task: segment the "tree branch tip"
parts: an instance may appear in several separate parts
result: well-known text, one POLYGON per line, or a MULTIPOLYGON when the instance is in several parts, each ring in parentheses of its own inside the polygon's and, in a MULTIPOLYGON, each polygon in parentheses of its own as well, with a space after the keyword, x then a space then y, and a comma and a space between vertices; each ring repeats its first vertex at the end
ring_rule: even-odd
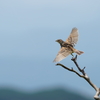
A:
POLYGON ((61 65, 60 63, 57 63, 56 66, 61 65))
POLYGON ((77 55, 76 54, 75 59, 77 59, 77 55))
POLYGON ((83 70, 87 67, 85 67, 81 70, 83 70))

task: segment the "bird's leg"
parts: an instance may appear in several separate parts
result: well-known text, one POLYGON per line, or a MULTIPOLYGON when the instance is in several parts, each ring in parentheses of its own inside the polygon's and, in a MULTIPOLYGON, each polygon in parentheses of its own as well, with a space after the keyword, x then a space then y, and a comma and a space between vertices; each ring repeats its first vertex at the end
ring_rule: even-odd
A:
POLYGON ((73 53, 70 54, 73 56, 72 59, 74 57, 73 53))

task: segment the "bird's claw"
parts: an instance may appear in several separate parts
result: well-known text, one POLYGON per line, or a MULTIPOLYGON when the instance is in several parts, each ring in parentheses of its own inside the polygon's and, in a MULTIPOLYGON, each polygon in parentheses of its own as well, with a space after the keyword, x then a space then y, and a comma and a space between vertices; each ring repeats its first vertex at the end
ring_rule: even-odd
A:
POLYGON ((71 52, 72 58, 74 58, 74 56, 71 52))

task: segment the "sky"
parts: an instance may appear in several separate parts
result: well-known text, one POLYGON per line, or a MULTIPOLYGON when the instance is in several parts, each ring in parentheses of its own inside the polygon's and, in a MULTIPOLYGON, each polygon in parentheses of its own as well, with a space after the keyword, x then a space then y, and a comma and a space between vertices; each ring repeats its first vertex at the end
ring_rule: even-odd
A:
MULTIPOLYGON (((42 89, 59 86, 67 88, 68 87, 76 89, 78 91, 87 91, 91 94, 93 94, 96 92, 89 85, 85 80, 81 79, 76 75, 60 67, 56 66, 53 62, 56 55, 60 48, 59 44, 54 41, 57 39, 61 39, 66 40, 70 33, 73 27, 77 27, 79 31, 79 39, 78 44, 74 47, 85 52, 85 53, 78 57, 78 62, 81 68, 86 67, 85 71, 88 75, 94 84, 100 87, 99 73, 100 67, 99 68, 100 63, 99 58, 100 60, 100 46, 99 48, 100 38, 99 40, 100 34, 99 35, 100 29, 99 30, 100 25, 100 0, 13 0, 0 0, 0 81, 0 87, 7 87, 14 88, 26 91, 36 91, 42 89)), ((72 66, 76 70, 75 66, 71 60, 71 56, 69 56, 61 62, 63 64, 71 68, 72 66)))

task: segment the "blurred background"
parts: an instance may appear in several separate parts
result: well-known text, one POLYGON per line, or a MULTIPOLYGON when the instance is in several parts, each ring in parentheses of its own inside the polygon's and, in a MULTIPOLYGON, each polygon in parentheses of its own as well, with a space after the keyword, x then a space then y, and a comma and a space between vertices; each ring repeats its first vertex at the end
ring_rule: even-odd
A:
MULTIPOLYGON (((25 99, 23 95, 28 94, 28 96, 33 93, 36 95, 43 93, 48 93, 52 98, 51 93, 54 97, 54 90, 58 97, 61 93, 66 94, 67 91, 70 91, 84 96, 89 97, 92 99, 95 93, 94 89, 84 80, 80 78, 75 74, 68 71, 64 69, 59 66, 55 66, 55 62, 54 64, 53 61, 61 46, 54 41, 57 39, 61 39, 66 40, 70 33, 73 27, 77 27, 79 30, 79 39, 78 44, 74 47, 85 52, 85 53, 78 57, 78 62, 81 68, 86 67, 85 71, 88 75, 93 83, 100 87, 100 82, 99 78, 100 70, 100 60, 99 62, 100 56, 100 44, 99 46, 100 40, 100 0, 0 0, 0 94, 2 97, 0 100, 6 100, 5 96, 13 98, 14 95, 18 93, 21 95, 18 99, 11 99, 12 100, 21 100, 25 99), (12 97, 12 93, 16 93, 13 95, 12 97)), ((60 62, 70 68, 72 67, 77 71, 76 67, 71 60, 72 56, 70 55, 65 59, 60 62)), ((45 96, 36 96, 38 97, 45 98, 46 94, 45 96)), ((26 99, 27 100, 31 100, 30 98, 26 99)), ((46 100, 50 100, 47 97, 46 100)), ((69 98, 68 100, 73 100, 69 98)))

